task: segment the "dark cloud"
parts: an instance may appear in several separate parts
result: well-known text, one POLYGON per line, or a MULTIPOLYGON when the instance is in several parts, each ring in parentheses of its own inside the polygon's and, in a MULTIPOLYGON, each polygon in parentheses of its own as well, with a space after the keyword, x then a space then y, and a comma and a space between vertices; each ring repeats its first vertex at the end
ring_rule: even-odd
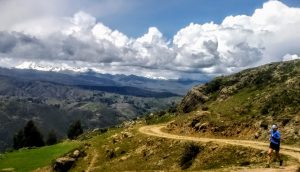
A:
POLYGON ((5 32, 1 31, 3 32, 0 32, 0 52, 3 53, 10 53, 14 47, 15 47, 17 43, 17 39, 14 35, 10 34, 9 33, 4 31, 5 32))

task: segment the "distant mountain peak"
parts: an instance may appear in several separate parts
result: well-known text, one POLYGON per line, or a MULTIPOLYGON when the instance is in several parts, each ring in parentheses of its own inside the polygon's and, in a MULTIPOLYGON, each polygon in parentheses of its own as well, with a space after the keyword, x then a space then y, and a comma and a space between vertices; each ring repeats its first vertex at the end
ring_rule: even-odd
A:
POLYGON ((84 67, 74 67, 64 63, 58 63, 44 62, 42 61, 40 62, 26 61, 16 66, 15 68, 20 69, 29 69, 43 71, 49 71, 56 72, 67 71, 82 72, 88 72, 89 70, 88 68, 84 67))

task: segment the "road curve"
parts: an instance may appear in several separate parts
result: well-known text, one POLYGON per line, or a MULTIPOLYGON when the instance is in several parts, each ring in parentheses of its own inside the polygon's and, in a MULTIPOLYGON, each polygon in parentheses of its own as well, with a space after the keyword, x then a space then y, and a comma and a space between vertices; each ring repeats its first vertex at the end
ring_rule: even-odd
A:
MULTIPOLYGON (((166 124, 161 125, 154 125, 144 126, 140 128, 139 129, 139 133, 140 132, 147 135, 158 137, 171 139, 182 140, 200 142, 213 142, 223 144, 228 144, 240 146, 249 147, 261 150, 265 150, 268 148, 269 144, 262 142, 246 140, 223 139, 206 138, 194 137, 178 135, 168 133, 161 131, 163 130, 161 129, 166 127, 166 124)), ((300 162, 300 148, 293 147, 284 145, 282 145, 280 150, 281 154, 284 154, 292 157, 298 160, 299 164, 300 162)), ((297 171, 295 170, 299 167, 289 167, 289 171, 297 171)))

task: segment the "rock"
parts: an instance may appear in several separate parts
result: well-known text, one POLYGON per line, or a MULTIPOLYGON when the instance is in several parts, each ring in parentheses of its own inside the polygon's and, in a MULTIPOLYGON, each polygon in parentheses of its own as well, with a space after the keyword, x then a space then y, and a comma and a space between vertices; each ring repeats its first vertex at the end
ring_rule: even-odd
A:
POLYGON ((217 149, 219 147, 216 145, 214 146, 212 146, 211 149, 213 151, 217 149))
POLYGON ((130 159, 130 155, 126 155, 128 156, 124 156, 120 158, 120 161, 126 161, 129 157, 130 159))
POLYGON ((106 128, 102 128, 101 130, 100 128, 100 133, 105 133, 109 130, 106 128))
POLYGON ((197 108, 197 105, 202 104, 204 104, 209 98, 208 96, 204 94, 204 90, 205 86, 203 85, 199 86, 197 86, 191 89, 183 99, 180 104, 179 107, 179 109, 186 113, 190 112, 197 108))
POLYGON ((194 127, 196 130, 200 130, 199 129, 201 125, 201 123, 199 122, 197 124, 196 123, 194 127))
POLYGON ((221 94, 227 98, 228 96, 233 94, 237 89, 235 85, 234 86, 224 87, 225 88, 221 89, 220 94, 221 94))
POLYGON ((112 143, 117 143, 119 141, 119 137, 116 133, 115 135, 111 136, 112 140, 112 143))
POLYGON ((262 156, 266 156, 264 155, 268 152, 264 151, 261 151, 259 155, 262 156))
POLYGON ((114 151, 108 151, 107 153, 107 157, 110 159, 114 158, 115 156, 116 158, 116 155, 114 151))
POLYGON ((98 128, 96 128, 91 131, 93 132, 99 132, 101 130, 98 128))
POLYGON ((80 151, 79 150, 75 150, 73 153, 72 157, 74 158, 78 158, 80 155, 80 151))
POLYGON ((59 172, 65 172, 69 170, 72 166, 74 164, 75 160, 74 158, 66 157, 61 157, 63 158, 58 158, 55 162, 53 167, 54 171, 59 172))
POLYGON ((0 171, 3 172, 14 172, 16 170, 13 168, 4 168, 6 169, 1 169, 0 171))
POLYGON ((237 154, 242 155, 246 154, 245 153, 244 151, 241 151, 237 154))
POLYGON ((84 143, 84 146, 89 147, 92 145, 89 143, 84 143))
POLYGON ((242 162, 241 161, 240 166, 249 166, 250 164, 250 162, 248 161, 243 161, 245 162, 242 162))
POLYGON ((265 130, 269 129, 268 128, 268 123, 266 121, 262 121, 260 125, 260 127, 264 129, 265 130))
POLYGON ((207 129, 208 125, 208 123, 204 123, 200 125, 199 130, 202 130, 207 129))
POLYGON ((161 158, 165 159, 169 157, 170 155, 171 154, 167 154, 165 155, 161 158))
POLYGON ((254 138, 257 139, 261 136, 260 135, 259 133, 255 133, 254 138))
POLYGON ((126 138, 132 138, 133 136, 133 134, 129 132, 122 132, 123 137, 126 138))
POLYGON ((145 145, 139 147, 134 151, 138 154, 142 154, 147 148, 147 146, 145 145))
POLYGON ((191 123, 189 124, 189 128, 190 127, 194 128, 197 123, 199 123, 199 120, 197 119, 192 119, 191 123))
POLYGON ((154 151, 153 150, 149 150, 148 155, 149 156, 153 155, 154 153, 154 151))
POLYGON ((163 164, 163 160, 159 160, 156 165, 158 166, 162 166, 163 164))
POLYGON ((117 147, 113 150, 116 152, 121 148, 119 147, 117 147))

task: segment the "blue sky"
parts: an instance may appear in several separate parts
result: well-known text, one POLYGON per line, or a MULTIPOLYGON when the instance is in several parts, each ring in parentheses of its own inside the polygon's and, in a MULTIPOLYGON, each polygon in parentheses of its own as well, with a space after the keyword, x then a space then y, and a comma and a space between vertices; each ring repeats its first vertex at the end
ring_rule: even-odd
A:
MULTIPOLYGON (((180 29, 186 26, 192 22, 197 23, 202 23, 211 22, 218 23, 222 22, 225 17, 231 15, 242 15, 240 14, 251 15, 254 11, 254 10, 262 6, 265 1, 259 0, 219 0, 215 1, 209 0, 126 0, 127 2, 131 1, 129 9, 117 12, 110 16, 97 16, 97 19, 112 28, 120 30, 130 36, 135 37, 141 36, 147 31, 149 27, 155 26, 168 38, 170 38, 180 29)), ((285 0, 284 3, 290 6, 300 6, 300 0, 285 0)), ((90 5, 97 2, 93 0, 85 6, 89 11, 90 5)))

